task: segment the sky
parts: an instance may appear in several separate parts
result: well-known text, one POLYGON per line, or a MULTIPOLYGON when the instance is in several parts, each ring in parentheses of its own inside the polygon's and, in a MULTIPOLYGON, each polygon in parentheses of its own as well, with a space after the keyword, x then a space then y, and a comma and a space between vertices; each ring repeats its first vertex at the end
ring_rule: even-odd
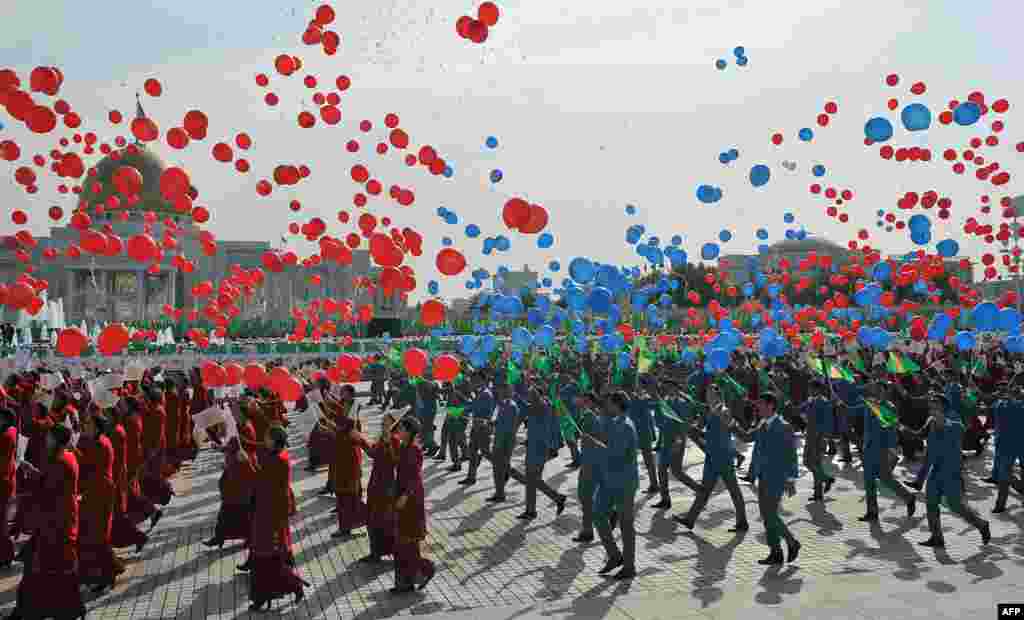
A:
MULTIPOLYGON (((351 198, 361 188, 348 177, 351 166, 361 162, 384 184, 412 188, 417 202, 405 208, 383 196, 371 200, 365 210, 422 232, 424 255, 414 260, 422 300, 428 280, 438 279, 444 299, 469 296, 465 283, 473 269, 530 266, 558 282, 576 255, 625 266, 644 262, 624 240, 626 227, 638 223, 665 241, 679 233, 692 260, 725 229, 733 235, 722 254, 756 252, 755 230, 765 227, 773 241, 784 237, 786 212, 809 232, 844 244, 866 228, 872 245, 892 254, 916 249, 905 230, 887 233, 875 225, 879 208, 890 212, 904 192, 934 190, 953 199, 952 219, 942 223, 931 210, 933 242, 954 237, 965 255, 977 257, 995 248, 967 238, 961 228, 968 215, 998 225, 998 217, 978 214, 981 195, 1014 195, 1014 183, 999 188, 951 173, 940 152, 988 134, 989 116, 972 128, 940 126, 908 136, 885 106, 888 98, 926 103, 936 116, 950 99, 964 100, 974 90, 1011 103, 1000 145, 983 153, 1014 174, 1019 136, 1014 118, 1024 90, 1017 67, 1024 45, 1014 27, 1024 19, 1024 5, 1014 0, 955 2, 943 0, 699 0, 694 2, 578 0, 497 2, 503 14, 483 46, 461 39, 454 30, 457 17, 476 12, 474 1, 379 0, 371 3, 334 3, 342 46, 333 58, 300 43, 301 34, 319 2, 244 2, 240 0, 115 0, 99 3, 15 0, 0 4, 0 67, 14 68, 24 80, 35 65, 58 65, 66 76, 61 94, 103 140, 128 132, 107 122, 109 109, 133 113, 135 93, 150 76, 160 80, 165 93, 156 100, 143 95, 143 107, 164 131, 180 124, 185 111, 199 108, 210 117, 209 136, 182 151, 156 146, 167 163, 185 166, 213 218, 207 227, 223 240, 279 240, 290 224, 319 216, 329 224, 328 234, 343 238, 355 225, 337 222, 339 209, 358 215, 351 198), (432 144, 455 168, 451 180, 407 167, 394 149, 381 158, 374 151, 387 113, 398 114, 414 145, 432 144), (352 78, 352 88, 342 95, 342 124, 299 129, 296 114, 313 109, 301 76, 315 75, 325 93, 342 73, 352 78), (863 143, 865 120, 883 114, 898 126, 894 146, 929 146, 936 157, 930 164, 885 162, 863 143), (555 246, 539 250, 535 238, 504 228, 501 206, 515 195, 546 207, 555 246), (210 156, 213 143, 231 140, 241 130, 252 136, 251 172, 242 176, 210 156), (313 174, 294 188, 277 188, 268 199, 257 196, 256 183, 284 163, 308 165, 313 174), (807 191, 815 180, 855 192, 846 225, 825 215, 825 201, 807 191), (470 267, 459 277, 441 278, 433 263, 445 235, 466 255, 470 267), (282 52, 302 57, 303 71, 288 79, 273 73, 273 59, 282 52), (282 104, 268 109, 253 76, 265 71, 282 104), (502 234, 512 241, 510 252, 482 255, 483 238, 502 234), (771 182, 756 189, 748 181, 750 167, 760 162, 772 168, 771 182), (704 206, 695 196, 701 183, 723 188, 722 201, 704 206), (814 121, 828 100, 840 106, 828 128, 814 121), (459 225, 449 227, 435 213, 441 205, 459 215, 459 225), (749 65, 736 67, 731 50, 744 45, 749 65), (740 159, 724 166, 717 155, 735 147, 740 159), (466 238, 463 227, 473 222, 484 231, 477 239, 466 238), (909 86, 920 80, 928 86, 924 96, 911 96, 909 86), (811 143, 796 139, 802 126, 815 129, 811 143), (883 83, 889 72, 902 77, 896 89, 883 83), (355 155, 344 149, 353 137, 364 147, 355 155), (815 163, 828 168, 823 180, 810 175, 815 163), (497 185, 486 179, 495 167, 505 176, 497 185), (548 274, 546 264, 559 259, 563 272, 548 274), (369 135, 357 129, 362 118, 375 124, 369 135), (775 131, 786 136, 780 148, 769 141, 775 131), (484 147, 488 135, 500 140, 497 150, 484 147), (719 57, 731 61, 724 72, 713 67, 719 57), (304 206, 297 215, 287 209, 294 198, 304 206), (784 159, 798 163, 793 173, 780 166, 784 159), (636 216, 625 215, 626 204, 637 206, 636 216)), ((29 196, 13 181, 15 166, 3 162, 0 204, 29 212, 32 233, 46 235, 48 206, 75 204, 57 193, 54 177, 46 177, 37 195, 29 196)), ((28 155, 53 149, 55 137, 36 138, 0 109, 0 140, 15 137, 28 155)), ((292 236, 290 248, 307 254, 315 248, 292 236)), ((6 215, 0 224, 3 235, 17 230, 6 215)))

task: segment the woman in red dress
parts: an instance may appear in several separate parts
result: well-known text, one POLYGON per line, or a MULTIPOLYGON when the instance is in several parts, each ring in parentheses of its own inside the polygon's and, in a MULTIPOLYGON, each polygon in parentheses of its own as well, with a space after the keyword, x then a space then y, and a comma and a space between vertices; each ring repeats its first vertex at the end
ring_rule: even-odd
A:
POLYGON ((148 541, 148 536, 137 527, 138 523, 129 512, 128 499, 131 492, 131 482, 128 474, 129 444, 124 423, 124 414, 113 409, 104 412, 109 415, 112 427, 108 436, 111 442, 114 457, 112 469, 115 486, 115 498, 112 524, 111 543, 114 548, 121 548, 135 546, 137 553, 141 552, 148 541))
POLYGON ((172 488, 165 476, 164 468, 166 445, 166 412, 163 392, 157 389, 151 384, 144 384, 140 389, 143 407, 143 429, 142 444, 145 457, 143 471, 140 478, 142 494, 155 503, 164 506, 168 504, 174 493, 172 488))
POLYGON ((14 544, 9 532, 8 510, 12 505, 16 492, 17 452, 18 435, 16 423, 16 414, 10 410, 5 408, 0 410, 0 570, 12 564, 15 558, 15 551, 14 544))
POLYGON ((144 495, 140 482, 145 473, 145 454, 143 450, 143 436, 142 405, 136 398, 130 397, 122 400, 125 414, 123 420, 126 433, 126 458, 128 482, 128 512, 133 523, 137 524, 147 519, 150 521, 150 531, 154 528, 162 516, 162 511, 156 507, 149 497, 144 495))
POLYGON ((294 594, 296 604, 304 598, 304 587, 309 585, 295 571, 289 517, 289 493, 291 477, 291 465, 287 449, 287 434, 282 427, 274 426, 269 429, 265 438, 266 452, 260 460, 260 468, 255 489, 255 512, 253 516, 251 541, 250 610, 259 610, 275 599, 294 594))
POLYGON ((367 436, 357 432, 352 433, 353 441, 373 459, 371 473, 367 489, 367 524, 370 552, 368 556, 361 558, 359 562, 378 562, 385 556, 394 554, 395 535, 397 526, 395 509, 396 471, 401 443, 395 428, 395 417, 389 413, 382 416, 382 431, 378 441, 371 443, 367 436))
POLYGON ((113 471, 114 451, 109 437, 113 432, 112 423, 100 416, 88 415, 82 419, 82 436, 76 450, 80 471, 80 485, 82 497, 80 505, 80 536, 79 540, 80 574, 82 582, 93 586, 93 592, 100 592, 113 586, 117 576, 126 571, 123 562, 115 555, 112 545, 112 524, 117 492, 113 471))
POLYGON ((235 415, 240 437, 234 437, 228 441, 224 451, 225 458, 224 469, 219 481, 221 504, 217 517, 217 522, 213 538, 203 543, 207 547, 222 547, 225 541, 241 539, 248 543, 252 531, 253 495, 257 477, 256 447, 253 443, 254 435, 251 422, 247 420, 241 410, 237 410, 235 415))
POLYGON ((422 475, 423 453, 416 440, 420 430, 420 424, 415 418, 405 417, 398 424, 398 434, 401 442, 397 472, 398 497, 396 501, 397 517, 397 538, 394 550, 395 560, 395 586, 390 590, 394 595, 413 591, 417 587, 422 590, 435 575, 434 563, 422 557, 420 546, 427 533, 426 522, 425 493, 422 475))
POLYGON ((55 425, 47 435, 47 460, 40 470, 30 466, 40 477, 39 491, 32 507, 33 513, 27 522, 34 531, 23 577, 18 587, 16 608, 9 619, 52 617, 61 620, 85 617, 87 611, 81 599, 78 568, 79 500, 78 494, 79 468, 76 458, 67 448, 71 438, 71 431, 62 425, 55 425))
MULTIPOLYGON (((351 537, 351 530, 365 526, 367 522, 367 509, 362 497, 362 453, 359 446, 353 439, 352 431, 362 432, 361 422, 347 415, 339 414, 336 419, 334 484, 335 489, 338 530, 331 534, 333 538, 351 537)), ((342 403, 343 411, 350 411, 354 400, 354 388, 350 385, 346 385, 347 390, 343 390, 342 403)))

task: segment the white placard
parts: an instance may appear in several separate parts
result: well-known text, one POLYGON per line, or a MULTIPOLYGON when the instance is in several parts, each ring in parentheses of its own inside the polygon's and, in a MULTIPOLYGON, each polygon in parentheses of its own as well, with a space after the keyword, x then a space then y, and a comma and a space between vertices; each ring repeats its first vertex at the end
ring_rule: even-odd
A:
POLYGON ((28 437, 19 434, 17 440, 17 454, 16 459, 19 464, 24 461, 29 441, 28 437))

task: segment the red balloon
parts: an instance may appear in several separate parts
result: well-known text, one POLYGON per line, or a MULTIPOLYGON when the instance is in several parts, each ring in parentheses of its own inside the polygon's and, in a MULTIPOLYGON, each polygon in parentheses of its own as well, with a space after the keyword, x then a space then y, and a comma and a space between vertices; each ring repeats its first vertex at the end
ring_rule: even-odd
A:
POLYGON ((478 8, 477 14, 480 22, 489 27, 496 25, 499 18, 499 9, 493 2, 487 1, 481 4, 478 8))
POLYGON ((89 339, 76 328, 68 328, 61 331, 58 335, 56 349, 62 355, 68 357, 78 357, 88 347, 89 339))
POLYGON ((445 321, 445 306, 439 300, 429 300, 421 306, 421 314, 420 318, 422 323, 430 328, 441 324, 445 321))
POLYGON ((214 145, 212 152, 213 157, 218 161, 224 163, 230 163, 233 159, 233 152, 230 146, 222 142, 221 142, 214 145))
POLYGON ((249 364, 244 368, 242 379, 247 387, 252 390, 256 390, 264 386, 268 380, 268 376, 264 367, 259 364, 249 364))
POLYGON ((548 225, 548 214, 546 210, 539 205, 530 205, 529 210, 529 216, 527 220, 519 226, 519 232, 526 234, 534 234, 543 230, 548 225))
POLYGON ((444 248, 437 254, 436 261, 436 266, 441 273, 447 276, 453 276, 462 272, 466 266, 466 261, 463 255, 459 251, 452 248, 444 248))
POLYGON ((505 225, 509 228, 515 230, 529 221, 531 214, 531 207, 529 203, 519 198, 512 198, 505 203, 502 215, 505 225))
POLYGON ((122 165, 116 169, 112 177, 112 181, 117 191, 123 196, 127 197, 140 194, 143 186, 143 178, 141 173, 134 167, 126 165, 122 165))
POLYGON ((434 359, 432 369, 432 380, 437 381, 448 382, 454 380, 460 371, 460 365, 457 358, 448 354, 443 354, 434 359))
POLYGON ((413 377, 422 377, 426 371, 427 365, 427 355, 422 349, 414 348, 406 351, 403 356, 403 365, 407 373, 413 377))

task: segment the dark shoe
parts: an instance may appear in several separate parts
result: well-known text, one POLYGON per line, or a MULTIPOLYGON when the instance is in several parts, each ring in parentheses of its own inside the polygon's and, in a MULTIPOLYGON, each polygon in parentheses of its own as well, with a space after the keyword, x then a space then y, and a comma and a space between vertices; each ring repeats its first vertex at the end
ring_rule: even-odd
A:
POLYGON ((330 514, 337 514, 339 508, 335 507, 331 509, 330 514))
POLYGON ((396 586, 390 589, 390 593, 394 595, 398 595, 403 594, 410 593, 414 591, 414 587, 411 583, 410 585, 396 586))
POLYGON ((237 566, 237 569, 242 572, 249 572, 251 567, 251 559, 247 559, 245 563, 242 564, 237 566))
POLYGON ((260 611, 265 606, 269 606, 269 600, 263 600, 261 601, 255 601, 250 604, 249 609, 251 611, 260 611))
POLYGON ((916 497, 911 497, 907 504, 907 518, 913 518, 916 510, 916 497))
POLYGON ((522 520, 532 520, 537 518, 537 512, 525 512, 517 516, 517 519, 522 520))
POLYGON ((983 480, 983 482, 992 485, 996 485, 999 483, 993 478, 995 477, 989 477, 983 480))
POLYGON ((784 564, 784 558, 780 547, 777 549, 773 549, 767 558, 758 561, 758 564, 767 566, 774 565, 780 565, 784 564))
POLYGON ((475 478, 466 478, 464 479, 459 481, 458 484, 465 486, 469 486, 475 484, 476 482, 475 478))
POLYGON ((753 483, 754 481, 754 477, 750 475, 745 475, 740 477, 740 481, 741 480, 747 483, 753 483))
POLYGON ((331 538, 346 538, 351 537, 351 530, 343 530, 339 529, 331 534, 331 538))
POLYGON ((750 528, 749 524, 746 520, 742 522, 739 522, 733 527, 727 531, 735 533, 742 532, 747 532, 750 528))
POLYGON ((325 486, 316 493, 321 496, 334 494, 333 493, 333 489, 328 487, 329 486, 325 486))
POLYGON ((599 571, 599 574, 606 574, 624 565, 624 559, 621 557, 614 559, 609 559, 606 563, 604 567, 599 571))
POLYGON ((823 490, 823 494, 828 494, 830 491, 835 481, 835 478, 830 478, 825 481, 823 490))
POLYGON ((370 554, 359 559, 357 562, 366 564, 369 563, 378 563, 382 562, 382 558, 380 555, 370 554))
POLYGON ((452 464, 447 470, 447 471, 452 473, 461 471, 461 465, 457 464, 452 464))
POLYGON ((424 577, 422 582, 417 586, 416 590, 421 590, 425 589, 430 582, 432 580, 436 573, 435 569, 431 569, 429 573, 424 577))
POLYGON ((937 548, 941 548, 945 547, 943 538, 932 536, 926 540, 919 543, 920 546, 930 547, 937 548))
POLYGON ((906 487, 907 486, 918 491, 923 490, 924 484, 919 482, 915 481, 911 481, 906 483, 906 487))
POLYGON ((149 529, 152 530, 156 527, 157 523, 159 522, 163 515, 162 510, 157 510, 150 519, 150 525, 149 529))
POLYGON ((500 495, 494 495, 485 499, 485 501, 493 503, 501 503, 506 501, 506 497, 504 495, 498 496, 500 495))
POLYGON ((305 597, 304 588, 300 586, 300 587, 295 590, 293 594, 294 594, 294 604, 296 605, 302 601, 305 597))
POLYGON ((803 547, 798 541, 794 541, 794 545, 788 548, 788 553, 787 562, 791 563, 795 562, 798 557, 800 549, 803 547))
POLYGON ((437 461, 443 461, 447 458, 442 454, 439 454, 434 456, 433 455, 433 459, 437 461))
POLYGON ((593 534, 585 534, 581 533, 576 536, 572 538, 572 542, 581 543, 589 543, 593 542, 595 538, 593 534))
POLYGON ((808 503, 819 503, 824 502, 824 495, 817 494, 813 494, 811 498, 809 498, 808 503))
POLYGON ((218 548, 222 548, 225 541, 224 539, 218 539, 214 538, 207 541, 203 541, 203 545, 209 548, 217 547, 218 548))
POLYGON ((736 469, 740 469, 745 462, 746 461, 746 457, 745 456, 741 454, 737 454, 736 457, 736 469))
POLYGON ((564 511, 566 507, 567 496, 561 495, 556 502, 556 517, 561 515, 564 511))
POLYGON ((613 511, 609 516, 609 520, 610 528, 614 530, 618 523, 618 515, 616 511, 613 511))
POLYGON ((136 553, 141 553, 142 551, 145 547, 148 542, 148 537, 146 537, 140 542, 136 544, 136 553))
POLYGON ((578 469, 581 465, 580 463, 576 461, 571 461, 566 467, 566 468, 571 469, 578 469))
POLYGON ((683 525, 691 530, 694 528, 695 524, 694 522, 689 520, 686 515, 676 515, 671 518, 678 523, 683 525))
POLYGON ((990 511, 994 514, 998 514, 1003 513, 1007 510, 1005 505, 998 505, 998 504, 990 511))
POLYGON ((633 580, 636 576, 636 572, 635 568, 631 567, 623 567, 620 571, 613 576, 613 579, 618 581, 633 580))
POLYGON ((859 521, 864 522, 879 522, 879 515, 872 513, 868 513, 858 518, 859 521))
POLYGON ((671 501, 667 500, 664 500, 652 505, 651 508, 658 509, 667 509, 671 508, 671 501))
POLYGON ((991 539, 991 535, 990 526, 987 520, 979 530, 981 534, 982 540, 982 545, 988 545, 991 539))
POLYGON ((657 485, 650 485, 646 491, 646 494, 651 495, 657 494, 661 491, 657 485))

